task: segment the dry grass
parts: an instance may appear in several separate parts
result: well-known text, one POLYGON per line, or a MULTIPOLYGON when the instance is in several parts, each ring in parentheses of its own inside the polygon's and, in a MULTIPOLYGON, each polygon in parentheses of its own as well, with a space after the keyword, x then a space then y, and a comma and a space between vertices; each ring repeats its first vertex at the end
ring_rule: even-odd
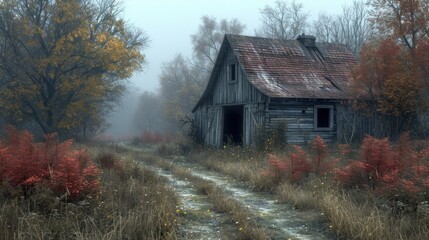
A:
POLYGON ((398 239, 396 238, 391 238, 389 230, 386 223, 388 219, 375 209, 372 209, 367 206, 357 206, 343 196, 338 196, 331 194, 326 194, 321 200, 320 204, 323 211, 330 221, 332 227, 337 234, 341 236, 347 236, 348 239, 398 239))
POLYGON ((319 207, 319 203, 320 199, 313 194, 299 187, 291 185, 290 183, 284 182, 277 187, 275 191, 276 198, 279 202, 284 203, 292 204, 295 209, 316 209, 319 207))
POLYGON ((331 228, 341 239, 415 239, 420 240, 429 239, 429 214, 394 214, 389 210, 380 208, 380 199, 374 199, 374 194, 361 190, 353 192, 344 191, 334 182, 330 176, 325 176, 317 178, 313 177, 297 186, 286 182, 274 182, 269 178, 261 176, 261 170, 266 164, 266 156, 246 149, 241 149, 228 150, 209 150, 205 152, 195 153, 189 158, 204 165, 209 169, 226 174, 238 180, 248 182, 253 190, 272 192, 279 201, 291 204, 298 209, 314 209, 322 211, 328 220, 331 228))
MULTIPOLYGON (((30 196, 23 196, 17 189, 9 189, 4 184, 0 189, 0 239, 144 239, 177 239, 177 218, 175 212, 178 201, 173 190, 165 186, 165 181, 149 170, 140 168, 127 154, 121 156, 122 171, 104 170, 102 176, 102 191, 97 197, 85 199, 78 202, 68 203, 55 197, 48 188, 40 187, 30 196)), ((93 148, 91 153, 95 156, 104 150, 93 148)))
POLYGON ((272 180, 262 176, 261 173, 262 168, 266 165, 265 154, 254 150, 250 148, 243 149, 236 147, 232 148, 227 148, 223 150, 208 150, 204 152, 195 153, 189 156, 190 161, 197 162, 214 171, 221 172, 240 181, 249 182, 252 189, 256 191, 274 191, 274 185, 272 180))
POLYGON ((332 229, 336 231, 337 235, 342 236, 348 239, 372 239, 376 240, 403 239, 412 239, 420 240, 429 239, 429 218, 415 215, 399 214, 393 215, 389 212, 383 211, 378 208, 370 201, 363 203, 355 203, 355 196, 351 196, 345 193, 332 192, 326 194, 321 198, 320 207, 330 221, 332 229))

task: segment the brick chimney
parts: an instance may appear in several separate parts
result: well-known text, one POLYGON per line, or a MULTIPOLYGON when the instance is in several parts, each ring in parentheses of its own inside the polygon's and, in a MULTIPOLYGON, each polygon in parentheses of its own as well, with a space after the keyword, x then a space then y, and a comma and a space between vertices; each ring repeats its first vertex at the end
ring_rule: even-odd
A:
POLYGON ((316 47, 316 38, 314 36, 310 35, 305 35, 303 32, 303 34, 298 36, 297 39, 299 41, 306 47, 316 47))

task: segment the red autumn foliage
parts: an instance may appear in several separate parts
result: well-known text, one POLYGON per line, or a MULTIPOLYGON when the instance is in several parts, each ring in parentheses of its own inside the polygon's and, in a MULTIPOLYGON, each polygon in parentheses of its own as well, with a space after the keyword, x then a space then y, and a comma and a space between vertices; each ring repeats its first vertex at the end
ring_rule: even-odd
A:
POLYGON ((57 139, 56 134, 50 134, 45 136, 45 141, 41 143, 35 143, 31 134, 27 130, 20 133, 15 129, 9 126, 7 144, 1 146, 0 155, 0 185, 6 181, 12 186, 23 188, 25 192, 30 193, 33 188, 40 184, 46 185, 58 195, 69 194, 69 199, 78 199, 88 195, 95 194, 99 192, 100 185, 99 180, 100 171, 92 162, 84 151, 77 151, 69 150, 72 144, 71 140, 60 143, 57 139))
POLYGON ((381 139, 377 139, 370 136, 366 136, 361 146, 361 161, 366 162, 366 171, 370 181, 379 181, 384 175, 389 174, 395 171, 402 171, 403 166, 401 162, 396 159, 393 150, 389 141, 387 138, 381 139))
POLYGON ((349 144, 340 144, 339 147, 339 152, 341 156, 347 158, 351 158, 351 152, 352 154, 351 148, 349 144))
POLYGON ((290 156, 279 159, 274 154, 268 154, 268 168, 263 171, 263 175, 280 178, 284 177, 293 182, 298 182, 306 176, 307 176, 311 173, 318 175, 331 172, 338 161, 338 159, 330 160, 328 150, 328 146, 320 136, 316 136, 312 142, 311 146, 312 152, 312 158, 309 160, 307 153, 299 146, 293 145, 294 149, 290 154, 290 156))
POLYGON ((311 144, 312 154, 312 159, 313 171, 316 175, 325 174, 331 172, 338 161, 338 159, 332 159, 332 161, 329 157, 328 146, 320 136, 316 136, 313 140, 311 144))
POLYGON ((312 168, 308 160, 307 155, 304 150, 300 147, 295 145, 294 148, 294 152, 291 153, 290 158, 289 165, 290 179, 293 181, 299 181, 302 177, 306 176, 311 172, 312 168))
MULTIPOLYGON (((381 139, 377 139, 367 135, 360 147, 360 154, 357 159, 353 159, 351 154, 351 149, 349 145, 344 145, 340 146, 341 155, 348 161, 347 165, 341 168, 337 168, 333 171, 337 180, 344 186, 349 187, 357 187, 368 188, 379 194, 397 199, 403 197, 417 199, 417 196, 423 196, 421 192, 429 193, 429 147, 417 146, 419 150, 410 143, 410 138, 407 132, 400 136, 399 140, 394 146, 387 138, 381 139)), ((293 150, 288 157, 279 158, 271 153, 268 156, 267 168, 263 171, 264 176, 274 177, 278 182, 281 179, 286 179, 293 182, 299 182, 306 176, 313 172, 317 174, 330 172, 338 160, 337 159, 331 160, 327 147, 321 138, 316 137, 311 144, 311 160, 301 147, 295 145, 293 150)))
POLYGON ((353 73, 354 78, 357 89, 356 92, 358 95, 367 95, 376 105, 377 111, 389 115, 399 116, 404 115, 415 114, 416 109, 424 103, 421 96, 424 85, 422 74, 417 68, 409 68, 409 62, 413 59, 403 59, 411 57, 394 39, 385 39, 380 42, 368 44, 363 47, 361 53, 361 60, 358 66, 353 73))
POLYGON ((334 172, 338 181, 342 183, 343 185, 351 187, 354 186, 359 186, 368 183, 368 179, 366 171, 366 167, 367 168, 365 163, 360 161, 351 161, 347 166, 341 169, 335 169, 334 172))
POLYGON ((280 176, 284 174, 288 167, 287 160, 286 158, 282 159, 278 159, 274 154, 268 154, 268 164, 271 168, 264 173, 267 175, 276 176, 280 176))
POLYGON ((341 169, 336 169, 335 172, 338 180, 345 185, 367 186, 374 188, 380 185, 379 183, 384 182, 387 184, 391 184, 395 183, 399 173, 402 171, 403 167, 402 163, 396 158, 392 147, 387 138, 383 139, 377 139, 367 135, 364 140, 360 148, 360 160, 351 162, 345 167, 341 169))
POLYGON ((323 162, 328 156, 328 147, 327 145, 320 136, 316 136, 311 143, 313 168, 315 174, 319 174, 321 171, 321 166, 323 162))
POLYGON ((283 178, 284 177, 291 181, 296 182, 300 181, 303 177, 308 175, 311 171, 311 166, 307 159, 307 155, 303 149, 298 146, 294 146, 294 150, 289 157, 285 157, 279 160, 274 154, 268 154, 268 168, 262 172, 263 175, 268 176, 279 178, 283 178))
POLYGON ((386 139, 376 139, 370 136, 366 136, 360 148, 360 160, 351 161, 347 166, 335 170, 337 180, 344 185, 350 187, 355 186, 368 187, 381 194, 400 195, 410 196, 416 193, 429 190, 429 164, 427 160, 429 156, 429 148, 424 148, 419 151, 411 146, 408 133, 403 133, 395 147, 386 139))

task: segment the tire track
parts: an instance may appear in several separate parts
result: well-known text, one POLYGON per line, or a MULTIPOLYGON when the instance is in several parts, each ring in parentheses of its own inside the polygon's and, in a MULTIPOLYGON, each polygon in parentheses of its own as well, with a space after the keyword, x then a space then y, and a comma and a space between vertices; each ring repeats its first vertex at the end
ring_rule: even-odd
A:
POLYGON ((174 188, 180 199, 181 205, 177 207, 176 211, 180 217, 181 221, 179 230, 180 234, 183 239, 205 239, 209 240, 228 239, 232 239, 235 237, 230 234, 234 231, 227 222, 226 215, 217 213, 212 210, 212 205, 207 196, 199 193, 189 181, 184 181, 179 179, 169 172, 149 165, 144 166, 150 168, 159 175, 168 179, 170 186, 174 188))
MULTIPOLYGON (((198 163, 193 163, 182 161, 175 162, 171 161, 170 165, 190 170, 192 175, 207 181, 211 182, 221 189, 231 198, 237 201, 252 212, 257 217, 256 221, 265 228, 269 230, 272 239, 278 240, 289 239, 311 240, 312 239, 336 239, 335 235, 324 226, 325 222, 324 217, 320 212, 312 211, 297 211, 290 205, 277 203, 272 195, 256 192, 252 192, 245 183, 239 182, 232 178, 221 173, 210 171, 198 163)), ((185 226, 188 238, 184 239, 235 239, 235 237, 226 237, 226 233, 235 232, 231 223, 228 224, 230 230, 226 230, 226 217, 221 215, 216 215, 215 221, 208 219, 198 219, 198 221, 189 221, 185 226), (223 233, 220 229, 224 229, 223 233)), ((159 174, 168 178, 171 184, 176 190, 183 200, 183 208, 192 211, 198 212, 210 209, 209 199, 205 196, 200 195, 191 183, 181 180, 168 171, 162 170, 152 166, 159 174)), ((143 152, 142 150, 132 149, 135 151, 143 152)))
POLYGON ((204 167, 194 163, 184 162, 177 162, 179 166, 189 169, 194 175, 213 182, 229 194, 233 198, 237 200, 250 209, 259 217, 261 222, 274 233, 273 239, 300 239, 304 240, 317 239, 335 239, 335 235, 324 226, 325 221, 322 213, 315 211, 297 211, 291 205, 278 203, 274 200, 272 195, 257 192, 253 192, 247 187, 245 183, 239 182, 230 177, 220 173, 206 170, 204 167))

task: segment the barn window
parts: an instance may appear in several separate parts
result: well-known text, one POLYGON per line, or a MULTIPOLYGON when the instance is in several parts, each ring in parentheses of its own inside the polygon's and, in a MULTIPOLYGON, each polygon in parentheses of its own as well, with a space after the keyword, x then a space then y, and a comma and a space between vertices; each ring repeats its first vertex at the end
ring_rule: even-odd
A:
POLYGON ((229 67, 229 81, 231 82, 235 82, 237 79, 237 69, 236 64, 230 64, 229 67))
POLYGON ((315 130, 324 131, 328 131, 332 130, 333 126, 333 106, 329 105, 316 105, 314 109, 314 128, 315 130))

